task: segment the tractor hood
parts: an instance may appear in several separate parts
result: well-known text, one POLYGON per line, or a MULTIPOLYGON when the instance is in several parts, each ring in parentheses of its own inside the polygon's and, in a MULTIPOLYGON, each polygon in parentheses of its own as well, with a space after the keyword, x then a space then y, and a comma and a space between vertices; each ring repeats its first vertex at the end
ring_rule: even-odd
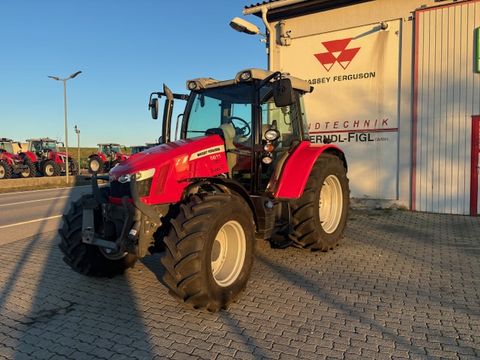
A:
POLYGON ((156 173, 154 178, 163 177, 169 177, 175 179, 175 181, 184 181, 189 178, 209 177, 228 172, 224 143, 223 139, 217 135, 210 135, 191 139, 185 139, 159 145, 142 152, 133 155, 123 162, 115 166, 109 173, 110 181, 129 181, 126 179, 137 173, 146 171, 150 174, 156 173))

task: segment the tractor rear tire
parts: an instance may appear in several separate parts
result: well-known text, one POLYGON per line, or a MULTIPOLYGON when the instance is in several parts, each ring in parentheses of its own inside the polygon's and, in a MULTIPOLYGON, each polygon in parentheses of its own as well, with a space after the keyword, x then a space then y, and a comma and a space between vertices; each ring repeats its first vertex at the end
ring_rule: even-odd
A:
POLYGON ((241 197, 231 194, 212 194, 202 193, 191 196, 181 204, 178 215, 171 220, 171 229, 169 235, 163 239, 166 250, 161 260, 166 270, 163 279, 172 296, 196 309, 205 309, 212 312, 227 308, 245 288, 250 275, 254 257, 255 238, 254 233, 255 229, 251 211, 248 205, 241 197))
POLYGON ((82 224, 83 214, 82 199, 86 197, 91 199, 92 195, 83 195, 82 198, 73 203, 68 213, 63 216, 63 225, 59 232, 61 239, 59 246, 64 255, 63 260, 75 271, 83 275, 99 277, 112 277, 123 273, 127 269, 134 266, 137 259, 136 255, 127 254, 122 258, 115 260, 108 259, 102 253, 99 247, 83 243, 82 238, 82 224))
POLYGON ((21 175, 23 178, 34 177, 36 176, 36 167, 35 165, 29 158, 25 157, 24 160, 24 165, 26 165, 28 169, 21 172, 21 175))
POLYGON ((42 165, 42 172, 43 176, 51 177, 52 176, 60 176, 61 174, 61 169, 59 165, 52 160, 46 160, 42 165))
POLYGON ((349 205, 349 188, 346 168, 339 157, 329 154, 322 154, 315 164, 312 170, 301 198, 291 202, 293 231, 290 236, 295 246, 314 250, 327 251, 337 246, 343 236, 347 220, 349 205))
POLYGON ((104 162, 97 156, 93 156, 89 158, 88 167, 88 169, 91 174, 98 173, 102 173, 104 170, 104 162))
POLYGON ((10 165, 4 161, 0 161, 0 179, 8 179, 12 177, 12 169, 10 165))

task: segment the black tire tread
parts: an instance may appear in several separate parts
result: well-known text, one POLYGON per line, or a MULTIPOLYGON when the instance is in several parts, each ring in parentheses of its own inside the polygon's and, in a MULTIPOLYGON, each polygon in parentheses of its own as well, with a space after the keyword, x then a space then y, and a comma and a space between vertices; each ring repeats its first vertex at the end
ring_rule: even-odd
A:
POLYGON ((122 274, 128 268, 133 267, 137 259, 134 255, 128 254, 123 258, 119 260, 110 260, 103 256, 98 247, 91 245, 82 242, 82 227, 83 209, 81 205, 83 197, 90 197, 93 195, 84 195, 82 198, 73 203, 69 211, 63 218, 63 225, 59 232, 61 239, 59 247, 64 255, 63 259, 72 269, 81 274, 89 276, 104 277, 111 277, 122 274))
POLYGON ((163 281, 169 290, 170 294, 180 301, 196 309, 204 309, 214 312, 226 307, 235 300, 238 294, 228 299, 214 298, 209 292, 206 282, 202 265, 203 253, 206 235, 206 224, 211 223, 214 214, 220 214, 225 206, 239 206, 238 211, 250 211, 247 204, 238 196, 230 194, 222 194, 201 193, 190 196, 179 208, 179 213, 171 222, 172 226, 169 234, 163 239, 166 250, 161 260, 165 270, 163 281), (241 209, 243 203, 246 209, 241 209), (233 200, 236 205, 231 205, 233 200))
POLYGON ((328 251, 338 245, 343 236, 346 218, 348 217, 349 199, 348 179, 346 175, 346 170, 340 158, 332 154, 324 153, 320 157, 316 162, 312 170, 303 193, 300 199, 291 202, 292 218, 292 224, 293 230, 289 235, 295 246, 312 250, 328 251), (339 173, 339 179, 344 186, 344 200, 345 198, 344 209, 345 215, 343 223, 339 225, 338 234, 336 230, 335 237, 330 237, 323 232, 318 227, 316 217, 318 217, 318 203, 317 194, 320 190, 321 178, 325 178, 324 169, 335 167, 339 168, 341 166, 344 171, 339 173))

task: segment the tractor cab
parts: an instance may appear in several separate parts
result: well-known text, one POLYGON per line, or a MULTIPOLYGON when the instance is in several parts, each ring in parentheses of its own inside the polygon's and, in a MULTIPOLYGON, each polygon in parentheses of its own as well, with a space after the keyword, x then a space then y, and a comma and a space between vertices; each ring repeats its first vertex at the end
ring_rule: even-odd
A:
MULTIPOLYGON (((223 139, 228 166, 228 177, 238 182, 251 193, 263 193, 277 181, 288 152, 302 141, 308 141, 308 130, 303 106, 302 95, 313 90, 307 82, 293 77, 285 77, 280 74, 257 69, 250 69, 237 74, 234 80, 220 81, 209 78, 200 78, 187 81, 187 87, 192 92, 188 95, 171 94, 170 97, 180 99, 188 99, 184 113, 177 120, 175 135, 181 140, 194 139, 205 136, 218 135, 223 139)), ((168 131, 170 121, 165 116, 169 116, 171 104, 169 104, 169 89, 164 87, 166 97, 162 139, 172 139, 168 131)), ((151 96, 150 102, 153 118, 158 112, 158 98, 151 96)), ((153 93, 159 96, 163 93, 153 93)))
POLYGON ((13 145, 13 141, 10 139, 4 138, 0 138, 0 153, 4 153, 4 152, 13 154, 14 152, 13 145))
POLYGON ((47 138, 40 138, 36 139, 28 139, 26 140, 28 144, 28 150, 35 153, 37 156, 42 157, 49 153, 51 151, 58 152, 58 144, 63 144, 53 139, 47 138))

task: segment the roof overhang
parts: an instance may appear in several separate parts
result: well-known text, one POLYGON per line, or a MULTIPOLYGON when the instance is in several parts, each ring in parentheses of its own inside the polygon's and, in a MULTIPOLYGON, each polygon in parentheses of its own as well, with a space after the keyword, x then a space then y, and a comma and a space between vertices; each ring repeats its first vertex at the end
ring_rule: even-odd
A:
POLYGON ((262 8, 268 9, 267 18, 269 22, 306 15, 314 13, 321 12, 343 7, 371 1, 376 1, 374 0, 294 0, 269 0, 261 3, 253 4, 249 6, 246 6, 243 12, 244 15, 252 14, 261 17, 262 15, 262 8))

